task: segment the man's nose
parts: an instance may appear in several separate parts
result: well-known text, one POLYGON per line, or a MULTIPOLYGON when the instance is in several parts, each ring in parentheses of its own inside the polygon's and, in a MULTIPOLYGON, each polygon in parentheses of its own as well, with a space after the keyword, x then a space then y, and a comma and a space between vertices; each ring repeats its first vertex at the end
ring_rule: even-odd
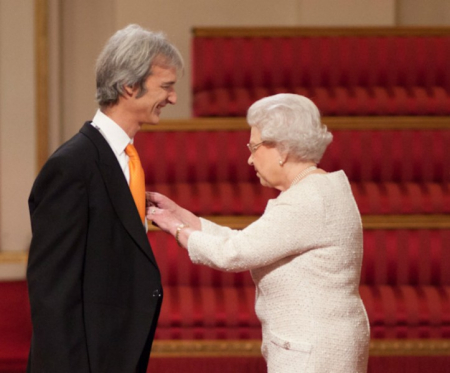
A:
POLYGON ((173 105, 176 104, 177 99, 177 95, 175 91, 171 92, 170 92, 168 97, 167 100, 169 103, 173 105))

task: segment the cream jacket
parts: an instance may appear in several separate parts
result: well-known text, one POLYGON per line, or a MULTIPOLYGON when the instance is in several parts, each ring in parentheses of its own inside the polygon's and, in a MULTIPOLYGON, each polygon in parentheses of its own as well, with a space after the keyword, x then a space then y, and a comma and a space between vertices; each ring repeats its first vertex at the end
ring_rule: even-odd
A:
POLYGON ((360 272, 363 252, 361 219, 346 176, 342 170, 334 173, 310 175, 269 202, 263 215, 255 222, 241 231, 229 229, 202 219, 202 231, 193 232, 189 237, 188 249, 191 260, 220 270, 237 272, 250 269, 256 288, 255 311, 262 325, 262 353, 267 363, 269 373, 362 373, 367 371, 369 337, 369 323, 359 292, 360 272))

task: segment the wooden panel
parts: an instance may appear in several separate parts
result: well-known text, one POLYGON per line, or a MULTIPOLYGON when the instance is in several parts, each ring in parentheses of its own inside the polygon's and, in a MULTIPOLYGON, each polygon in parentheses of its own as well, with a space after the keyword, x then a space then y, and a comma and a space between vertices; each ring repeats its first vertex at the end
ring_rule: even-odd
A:
POLYGON ((192 29, 192 37, 301 37, 309 36, 313 37, 322 36, 334 37, 343 36, 353 36, 357 37, 364 36, 450 36, 450 27, 196 27, 192 29))
MULTIPOLYGON (((261 356, 261 341, 257 340, 236 340, 232 341, 200 340, 166 340, 156 340, 153 345, 152 352, 152 357, 200 357, 235 356, 261 356)), ((423 340, 412 339, 408 340, 371 340, 370 345, 370 356, 450 356, 450 340, 423 340)))
MULTIPOLYGON (((323 117, 322 122, 326 124, 330 130, 409 130, 413 129, 418 130, 431 130, 435 129, 442 130, 446 130, 450 129, 450 117, 444 116, 402 116, 390 117, 382 116, 374 117, 323 117)), ((240 117, 220 118, 198 118, 167 120, 163 120, 157 125, 144 124, 141 131, 147 132, 170 131, 239 131, 250 129, 245 118, 240 117)))
MULTIPOLYGON (((363 229, 373 230, 376 229, 450 229, 450 216, 446 215, 362 215, 363 229)), ((242 229, 258 219, 258 216, 210 216, 205 218, 221 225, 227 226, 233 229, 242 229)), ((149 230, 153 231, 159 229, 153 226, 150 226, 149 230)))

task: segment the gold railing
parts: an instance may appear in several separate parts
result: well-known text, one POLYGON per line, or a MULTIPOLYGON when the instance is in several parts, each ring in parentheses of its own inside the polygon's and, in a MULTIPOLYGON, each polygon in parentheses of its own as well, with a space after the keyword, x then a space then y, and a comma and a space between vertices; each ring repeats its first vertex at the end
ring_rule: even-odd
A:
POLYGON ((230 38, 234 37, 243 38, 256 38, 287 37, 340 37, 344 36, 349 37, 391 37, 396 36, 409 37, 419 37, 450 36, 450 27, 427 27, 407 26, 385 27, 371 27, 366 27, 194 27, 192 30, 192 37, 209 37, 230 38))
MULTIPOLYGON (((363 117, 323 117, 322 122, 326 124, 330 130, 406 130, 410 129, 419 130, 446 130, 450 129, 450 117, 446 116, 407 116, 389 117, 383 116, 375 117, 361 116, 363 117)), ((147 132, 170 131, 235 131, 250 130, 244 117, 214 117, 212 118, 199 118, 183 119, 163 120, 157 125, 144 124, 141 131, 147 132)))
MULTIPOLYGON (((203 357, 238 356, 255 357, 261 356, 260 348, 261 344, 261 340, 156 340, 153 345, 152 353, 152 357, 168 358, 183 357, 203 357)), ((384 340, 380 339, 372 339, 370 342, 370 356, 450 356, 450 339, 436 339, 424 340, 414 339, 396 340, 388 339, 384 340)))

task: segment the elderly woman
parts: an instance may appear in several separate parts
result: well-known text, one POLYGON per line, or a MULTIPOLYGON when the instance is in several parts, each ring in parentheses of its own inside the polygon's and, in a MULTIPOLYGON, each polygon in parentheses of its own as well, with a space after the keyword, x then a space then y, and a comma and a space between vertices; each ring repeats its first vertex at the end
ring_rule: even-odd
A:
POLYGON ((179 245, 186 248, 192 261, 225 271, 250 271, 256 287, 256 313, 262 325, 262 353, 267 363, 269 373, 302 373, 337 372, 347 373, 366 372, 368 356, 369 326, 366 312, 359 294, 359 286, 362 255, 362 229, 360 215, 347 178, 343 171, 328 173, 316 166, 333 137, 320 120, 320 115, 316 106, 307 97, 291 94, 279 94, 256 101, 248 111, 247 120, 251 128, 248 163, 253 166, 262 185, 280 190, 280 196, 269 201, 263 216, 243 230, 232 230, 196 216, 158 193, 148 193, 147 217, 163 230, 175 236, 179 245))

